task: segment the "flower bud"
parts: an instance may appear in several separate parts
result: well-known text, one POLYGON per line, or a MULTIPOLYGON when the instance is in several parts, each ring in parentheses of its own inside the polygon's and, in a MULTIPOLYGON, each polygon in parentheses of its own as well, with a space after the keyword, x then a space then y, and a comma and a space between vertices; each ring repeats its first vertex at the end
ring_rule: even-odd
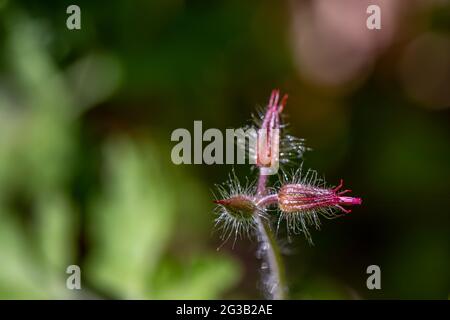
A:
POLYGON ((224 208, 227 212, 231 216, 236 219, 251 220, 257 210, 257 208, 254 202, 251 197, 244 195, 237 195, 227 199, 215 200, 213 202, 224 208))
POLYGON ((289 184, 282 186, 278 195, 278 203, 280 210, 287 213, 292 212, 304 212, 335 207, 346 213, 350 213, 352 211, 341 206, 346 205, 358 205, 362 203, 361 198, 347 197, 341 195, 345 193, 350 192, 350 190, 346 190, 339 192, 336 191, 342 186, 342 182, 336 189, 326 189, 300 184, 289 184))
POLYGON ((235 241, 240 237, 244 236, 251 237, 253 232, 256 228, 256 223, 258 216, 262 216, 265 214, 263 210, 259 209, 255 197, 256 190, 255 183, 247 181, 247 184, 241 184, 234 171, 230 174, 229 179, 226 183, 216 186, 219 193, 218 198, 212 202, 217 204, 215 211, 217 215, 215 222, 216 228, 220 230, 222 234, 221 236, 225 241, 229 238, 233 236, 235 241))
POLYGON ((362 202, 361 198, 356 197, 342 196, 352 190, 347 190, 339 191, 343 185, 343 180, 336 188, 330 188, 320 187, 316 184, 307 183, 307 179, 303 179, 290 184, 283 184, 278 193, 278 205, 281 212, 281 218, 286 219, 288 231, 292 231, 295 233, 303 232, 310 243, 312 243, 310 235, 306 224, 313 225, 318 229, 320 225, 319 214, 327 218, 333 218, 338 216, 335 210, 350 214, 351 210, 343 207, 346 206, 360 205, 362 202))
POLYGON ((350 190, 338 191, 342 186, 342 179, 340 185, 333 189, 322 188, 301 184, 289 184, 282 186, 278 194, 280 210, 287 213, 294 212, 304 212, 330 208, 335 207, 346 213, 350 213, 351 209, 346 209, 341 206, 346 205, 358 205, 362 203, 361 198, 342 196, 345 193, 350 192, 350 190))
POLYGON ((278 170, 279 164, 280 142, 280 115, 286 103, 288 95, 284 95, 284 96, 279 104, 279 90, 273 90, 271 96, 262 124, 257 133, 256 148, 256 165, 261 168, 261 173, 264 175, 268 175, 275 174, 278 170))

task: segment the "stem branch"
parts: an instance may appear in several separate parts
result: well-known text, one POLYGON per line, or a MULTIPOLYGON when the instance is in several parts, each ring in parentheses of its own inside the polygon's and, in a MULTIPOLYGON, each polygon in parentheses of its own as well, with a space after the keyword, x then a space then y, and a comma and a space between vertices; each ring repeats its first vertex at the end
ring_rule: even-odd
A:
POLYGON ((277 194, 274 194, 270 195, 264 196, 260 198, 259 199, 256 204, 259 208, 264 208, 270 205, 275 204, 278 202, 278 196, 277 194))

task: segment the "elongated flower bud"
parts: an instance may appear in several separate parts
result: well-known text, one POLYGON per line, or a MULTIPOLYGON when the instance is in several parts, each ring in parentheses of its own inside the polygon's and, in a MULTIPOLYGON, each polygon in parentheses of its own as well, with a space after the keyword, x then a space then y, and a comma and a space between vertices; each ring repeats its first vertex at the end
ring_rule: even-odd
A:
POLYGON ((312 242, 309 232, 306 224, 313 225, 318 229, 320 225, 319 214, 327 218, 332 218, 338 216, 337 212, 349 213, 352 211, 343 207, 346 206, 361 205, 362 199, 357 197, 343 196, 352 190, 341 190, 343 183, 342 179, 338 186, 334 188, 330 188, 320 187, 314 184, 306 183, 304 179, 294 183, 282 185, 278 193, 278 205, 281 212, 281 217, 285 219, 287 223, 288 230, 292 231, 295 233, 303 232, 309 241, 312 242))
POLYGON ((305 150, 309 150, 304 145, 304 140, 297 138, 286 133, 286 125, 282 123, 282 112, 286 104, 288 96, 284 95, 280 102, 280 95, 279 90, 273 90, 268 105, 264 110, 253 116, 254 120, 254 125, 236 131, 237 143, 238 148, 247 155, 251 164, 255 164, 260 170, 261 175, 272 175, 277 173, 280 165, 291 164, 301 158, 305 150), (246 143, 247 139, 249 143, 246 143))
POLYGON ((279 90, 273 90, 270 99, 262 124, 258 131, 256 145, 256 165, 262 169, 261 174, 266 175, 274 174, 277 172, 279 165, 280 143, 280 115, 286 103, 288 96, 284 95, 280 103, 279 100, 279 90))
POLYGON ((350 213, 351 209, 346 209, 341 206, 358 205, 362 202, 361 198, 342 196, 346 193, 351 191, 350 190, 338 191, 343 185, 342 179, 339 186, 333 189, 328 189, 316 187, 308 185, 298 184, 289 184, 282 186, 278 194, 280 210, 287 213, 294 212, 304 212, 331 208, 333 207, 337 208, 346 213, 350 213))

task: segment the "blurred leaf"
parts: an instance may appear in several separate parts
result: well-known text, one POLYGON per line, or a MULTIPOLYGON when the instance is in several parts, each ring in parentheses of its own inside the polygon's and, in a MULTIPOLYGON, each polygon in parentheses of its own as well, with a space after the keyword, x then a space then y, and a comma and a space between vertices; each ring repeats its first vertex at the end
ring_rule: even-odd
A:
POLYGON ((78 111, 79 112, 83 111, 87 108, 94 106, 109 97, 119 85, 121 80, 121 69, 119 61, 114 56, 106 54, 93 54, 82 58, 76 62, 69 68, 67 78, 68 76, 69 85, 72 90, 72 95, 76 98, 78 111))
POLYGON ((166 260, 154 277, 155 285, 155 291, 149 293, 149 298, 164 299, 216 299, 220 298, 222 292, 236 284, 239 279, 238 275, 240 272, 238 265, 226 256, 216 256, 210 255, 202 257, 194 257, 191 261, 175 262, 166 260))
POLYGON ((113 293, 115 297, 140 299, 147 298, 215 298, 237 281, 239 271, 234 263, 229 259, 224 257, 200 256, 187 265, 185 261, 179 264, 162 262, 162 256, 174 231, 175 214, 177 206, 174 189, 180 186, 171 185, 170 171, 160 165, 155 148, 149 145, 143 151, 125 139, 119 142, 109 143, 106 154, 107 166, 103 194, 93 207, 90 228, 93 249, 88 260, 88 272, 90 280, 104 290, 113 293))
POLYGON ((170 188, 165 182, 164 173, 160 169, 154 156, 149 152, 146 158, 139 156, 138 150, 125 140, 108 146, 106 155, 107 161, 107 169, 104 194, 97 200, 93 208, 92 216, 89 226, 94 249, 90 253, 89 275, 92 280, 117 296, 124 298, 143 298, 146 290, 145 276, 154 270, 170 234, 173 221, 174 205, 170 188))
POLYGON ((0 227, 0 298, 5 299, 21 298, 25 297, 29 299, 37 299, 48 298, 48 293, 43 288, 39 278, 41 271, 40 264, 35 258, 31 249, 27 244, 27 240, 21 231, 19 223, 12 217, 10 213, 4 211, 0 213, 1 220, 0 227))
POLYGON ((41 262, 45 268, 45 272, 42 272, 41 277, 46 280, 46 285, 53 297, 69 297, 72 293, 76 294, 79 292, 74 292, 67 290, 65 281, 68 275, 65 272, 68 265, 76 264, 75 257, 76 249, 76 236, 79 230, 75 217, 67 202, 62 196, 56 194, 51 198, 47 198, 39 199, 38 204, 36 222, 35 226, 36 230, 37 241, 40 249, 37 253, 41 254, 41 262))

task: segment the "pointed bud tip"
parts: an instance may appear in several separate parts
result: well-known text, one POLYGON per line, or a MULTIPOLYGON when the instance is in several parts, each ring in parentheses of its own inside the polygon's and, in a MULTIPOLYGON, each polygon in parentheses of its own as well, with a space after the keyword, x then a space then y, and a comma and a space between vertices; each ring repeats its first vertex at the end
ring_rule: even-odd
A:
POLYGON ((339 203, 349 205, 361 205, 362 203, 362 198, 357 197, 353 197, 341 196, 339 198, 339 203))
POLYGON ((283 110, 287 102, 288 96, 288 94, 285 94, 282 99, 279 107, 278 113, 281 113, 283 110))
POLYGON ((256 211, 256 206, 254 202, 250 197, 242 195, 236 195, 227 199, 213 200, 213 202, 217 204, 222 206, 226 211, 230 215, 238 219, 248 219, 252 218, 256 211))

